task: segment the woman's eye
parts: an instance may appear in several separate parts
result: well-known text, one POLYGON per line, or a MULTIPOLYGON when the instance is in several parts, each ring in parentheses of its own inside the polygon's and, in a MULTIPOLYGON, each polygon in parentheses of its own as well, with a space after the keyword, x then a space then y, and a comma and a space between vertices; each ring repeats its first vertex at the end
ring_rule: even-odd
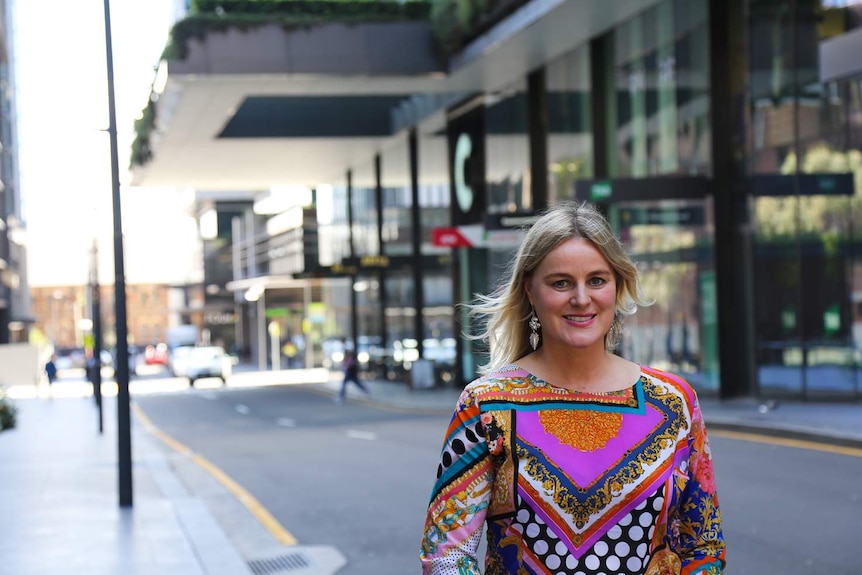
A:
POLYGON ((602 285, 606 283, 604 278, 596 277, 589 279, 589 281, 590 285, 594 286, 598 286, 602 285))
POLYGON ((569 285, 567 280, 557 280, 552 283, 552 287, 556 289, 564 289, 569 285))

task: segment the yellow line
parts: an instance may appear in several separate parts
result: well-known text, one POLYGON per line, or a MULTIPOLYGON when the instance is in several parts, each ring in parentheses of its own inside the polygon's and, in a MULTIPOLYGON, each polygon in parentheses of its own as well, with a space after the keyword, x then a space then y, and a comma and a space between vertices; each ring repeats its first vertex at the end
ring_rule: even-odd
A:
POLYGON ((709 435, 733 439, 756 442, 795 448, 819 451, 851 456, 856 457, 862 457, 862 449, 851 447, 834 445, 805 440, 800 440, 763 435, 752 433, 713 429, 709 431, 709 435))
POLYGON ((281 525, 266 509, 257 499, 215 465, 183 444, 158 429, 143 411, 134 403, 132 408, 136 415, 151 434, 158 438, 171 448, 181 454, 188 456, 199 466, 212 476, 237 498, 274 538, 283 545, 290 546, 298 544, 296 538, 281 525))

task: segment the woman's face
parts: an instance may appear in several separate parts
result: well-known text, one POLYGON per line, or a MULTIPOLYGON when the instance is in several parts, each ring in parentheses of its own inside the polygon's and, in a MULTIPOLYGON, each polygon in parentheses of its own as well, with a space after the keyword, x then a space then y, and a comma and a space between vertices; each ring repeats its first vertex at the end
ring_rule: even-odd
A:
POLYGON ((547 255, 526 281, 526 292, 542 324, 541 333, 543 346, 583 349, 599 346, 604 350, 604 339, 614 319, 615 314, 616 286, 615 274, 609 263, 597 248, 590 241, 580 238, 573 238, 562 243, 547 255))

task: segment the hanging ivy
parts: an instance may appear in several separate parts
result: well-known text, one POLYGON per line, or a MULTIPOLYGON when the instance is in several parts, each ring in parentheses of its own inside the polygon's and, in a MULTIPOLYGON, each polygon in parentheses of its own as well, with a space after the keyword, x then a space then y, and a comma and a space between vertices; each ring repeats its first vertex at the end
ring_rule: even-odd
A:
POLYGON ((187 56, 189 39, 203 40, 210 32, 223 32, 229 29, 246 30, 272 23, 280 24, 287 29, 313 26, 331 22, 352 23, 410 21, 429 21, 431 12, 431 3, 424 0, 409 0, 403 3, 391 0, 194 0, 188 17, 176 23, 171 32, 169 43, 162 58, 182 60, 187 56))

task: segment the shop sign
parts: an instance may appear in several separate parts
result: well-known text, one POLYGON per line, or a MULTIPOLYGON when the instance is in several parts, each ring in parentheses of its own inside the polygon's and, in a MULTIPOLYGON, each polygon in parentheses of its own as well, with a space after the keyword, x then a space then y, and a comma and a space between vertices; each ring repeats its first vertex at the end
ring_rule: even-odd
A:
POLYGON ((590 197, 591 201, 596 202, 606 201, 611 198, 613 191, 613 187, 611 181, 599 181, 591 184, 590 189, 590 197))
POLYGON ((480 225, 475 225, 471 226, 443 227, 432 229, 432 241, 434 246, 441 247, 477 247, 483 242, 484 228, 480 225))
POLYGON ((697 206, 690 206, 677 208, 620 208, 619 213, 620 223, 625 226, 640 225, 662 225, 685 226, 703 225, 705 221, 704 208, 697 206))

